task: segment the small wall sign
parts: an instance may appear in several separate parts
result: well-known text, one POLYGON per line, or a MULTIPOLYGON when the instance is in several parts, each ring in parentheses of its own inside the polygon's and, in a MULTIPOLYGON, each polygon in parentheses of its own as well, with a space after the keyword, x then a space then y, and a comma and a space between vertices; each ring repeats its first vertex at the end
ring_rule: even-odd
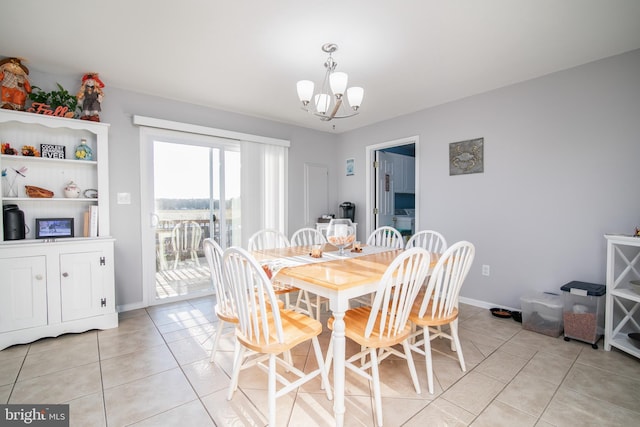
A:
POLYGON ((65 159, 65 146, 60 145, 46 144, 40 144, 41 157, 46 158, 50 158, 65 159))

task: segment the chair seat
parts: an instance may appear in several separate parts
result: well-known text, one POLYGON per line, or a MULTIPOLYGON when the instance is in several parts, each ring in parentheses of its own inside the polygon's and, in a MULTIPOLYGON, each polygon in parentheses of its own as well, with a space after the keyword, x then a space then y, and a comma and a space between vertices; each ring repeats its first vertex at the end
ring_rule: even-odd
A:
MULTIPOLYGON (((318 321, 300 313, 290 310, 280 310, 283 334, 283 342, 279 343, 277 339, 276 330, 273 321, 273 316, 270 311, 267 315, 267 319, 269 326, 269 343, 266 343, 264 339, 246 337, 240 330, 236 330, 236 336, 241 343, 250 350, 261 353, 276 354, 282 353, 311 338, 316 337, 322 332, 322 324, 318 321)), ((262 316, 258 316, 261 323, 263 321, 262 316)))
POLYGON ((422 301, 423 290, 416 300, 413 306, 409 317, 410 321, 419 326, 442 326, 450 323, 458 317, 458 309, 454 308, 449 316, 438 316, 432 317, 433 306, 430 302, 424 316, 419 318, 419 313, 422 301))
POLYGON ((228 307, 224 305, 220 304, 216 304, 214 309, 217 317, 222 321, 230 323, 237 324, 239 321, 236 314, 228 307))
MULTIPOLYGON (((379 312, 374 327, 370 337, 365 339, 365 330, 371 311, 371 306, 362 306, 347 311, 344 316, 345 328, 345 336, 358 343, 359 345, 371 348, 382 348, 391 347, 402 342, 409 337, 411 330, 411 326, 408 322, 403 330, 394 336, 389 337, 385 336, 386 330, 382 333, 379 328, 381 316, 379 312)), ((333 330, 334 317, 328 319, 327 325, 329 329, 333 330)), ((386 329, 392 322, 387 320, 386 325, 386 329)))

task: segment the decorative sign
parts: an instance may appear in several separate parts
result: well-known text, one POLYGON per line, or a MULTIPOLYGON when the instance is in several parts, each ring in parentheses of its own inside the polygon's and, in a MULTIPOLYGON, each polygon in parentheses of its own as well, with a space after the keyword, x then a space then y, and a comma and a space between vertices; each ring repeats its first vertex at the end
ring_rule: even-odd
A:
POLYGON ((60 117, 73 117, 73 112, 70 112, 68 107, 64 106, 65 107, 59 106, 55 108, 57 109, 52 110, 49 105, 43 103, 33 102, 31 106, 27 111, 28 112, 39 114, 55 116, 60 117))
POLYGON ((50 158, 65 159, 65 146, 60 145, 46 144, 40 144, 41 157, 46 158, 50 158))
POLYGON ((475 139, 457 142, 449 144, 450 175, 455 175, 479 173, 484 173, 484 154, 483 150, 484 142, 484 137, 475 139))

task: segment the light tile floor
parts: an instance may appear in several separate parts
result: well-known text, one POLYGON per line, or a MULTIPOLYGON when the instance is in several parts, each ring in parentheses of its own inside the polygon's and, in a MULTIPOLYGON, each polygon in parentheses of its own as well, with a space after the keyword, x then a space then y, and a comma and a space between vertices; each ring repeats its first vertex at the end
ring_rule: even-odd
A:
MULTIPOLYGON (((264 426, 266 422, 266 374, 256 369, 241 373, 240 386, 231 401, 226 400, 231 364, 232 338, 223 339, 214 365, 208 362, 216 319, 213 310, 213 298, 201 298, 121 314, 118 329, 66 335, 6 349, 0 352, 0 403, 70 403, 71 426, 264 426)), ((435 395, 428 394, 423 357, 415 355, 423 393, 415 394, 404 360, 388 359, 381 364, 384 426, 640 426, 640 360, 618 351, 593 350, 588 344, 551 337, 524 330, 514 320, 493 318, 488 310, 462 304, 460 330, 467 371, 463 374, 445 339, 434 341, 435 395)), ((318 379, 278 400, 278 426, 329 426, 333 425, 332 404, 320 389, 318 379)), ((347 372, 345 426, 374 426, 374 419, 369 383, 347 372)), ((296 347, 293 353, 295 364, 311 370, 315 362, 309 345, 296 347)), ((330 335, 327 330, 319 338, 325 350, 330 335)))

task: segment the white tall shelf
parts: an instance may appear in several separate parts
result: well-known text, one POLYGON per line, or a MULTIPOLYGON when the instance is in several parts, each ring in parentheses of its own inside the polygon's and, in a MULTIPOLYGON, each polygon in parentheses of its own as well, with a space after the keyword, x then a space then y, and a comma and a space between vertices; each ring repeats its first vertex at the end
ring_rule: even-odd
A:
MULTIPOLYGON (((40 151, 40 143, 65 146, 66 159, 56 159, 15 155, 0 155, 0 169, 7 169, 9 182, 13 179, 15 171, 23 167, 28 169, 24 175, 16 177, 17 197, 9 197, 7 193, 7 180, 2 180, 1 205, 15 204, 23 211, 28 232, 23 240, 6 240, 3 232, 0 241, 0 350, 11 345, 30 342, 43 337, 60 335, 64 333, 117 327, 118 321, 115 308, 114 257, 114 240, 110 236, 108 162, 108 124, 6 110, 0 110, 0 141, 20 151, 22 146, 31 145, 40 151), (35 218, 74 218, 74 237, 41 240, 35 238, 35 218), (98 206, 98 237, 84 237, 84 214, 92 206, 98 206), (93 161, 75 160, 75 148, 84 138, 93 153, 93 161), (41 187, 54 192, 53 198, 31 198, 26 194, 25 185, 41 187), (82 189, 80 198, 64 198, 64 187, 72 180, 82 189), (84 191, 89 189, 97 190, 97 194, 89 191, 84 198, 84 191)), ((4 230, 3 217, 0 215, 0 230, 4 230)))
POLYGON ((640 349, 633 344, 628 337, 628 333, 635 332, 640 332, 640 294, 634 291, 628 283, 632 280, 640 280, 640 237, 610 234, 604 236, 607 240, 606 304, 605 319, 605 350, 609 351, 611 347, 615 347, 636 357, 640 358, 640 349))

